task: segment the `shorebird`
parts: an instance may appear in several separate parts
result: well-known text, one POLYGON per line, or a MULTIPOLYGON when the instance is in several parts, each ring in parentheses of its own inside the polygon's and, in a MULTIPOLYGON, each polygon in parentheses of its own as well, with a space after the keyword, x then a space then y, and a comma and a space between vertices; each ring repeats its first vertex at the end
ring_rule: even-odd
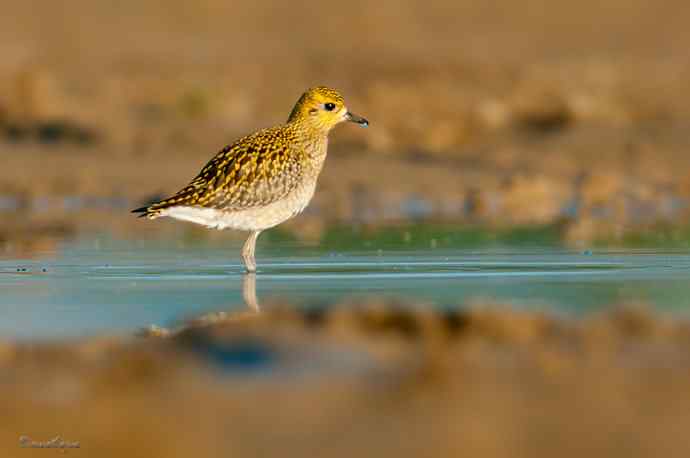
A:
POLYGON ((327 155, 328 134, 339 123, 349 121, 364 127, 368 126, 367 120, 350 112, 345 105, 343 97, 334 89, 322 86, 309 89, 298 100, 285 124, 255 132, 223 148, 188 185, 171 197, 132 211, 153 220, 165 216, 218 229, 234 229, 250 232, 242 250, 242 258, 248 272, 256 272, 255 245, 260 233, 301 213, 313 197, 317 181, 327 155))

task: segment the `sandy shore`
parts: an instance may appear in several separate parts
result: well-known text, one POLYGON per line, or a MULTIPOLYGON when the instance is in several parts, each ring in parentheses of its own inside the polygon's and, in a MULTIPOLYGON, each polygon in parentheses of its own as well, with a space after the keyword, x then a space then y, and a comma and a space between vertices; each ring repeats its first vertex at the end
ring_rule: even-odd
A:
POLYGON ((420 307, 380 302, 365 304, 345 304, 327 311, 300 312, 274 304, 259 314, 214 314, 173 332, 154 331, 133 340, 104 338, 61 344, 4 344, 0 349, 2 373, 0 400, 5 409, 0 435, 5 456, 36 456, 47 451, 21 449, 19 439, 23 435, 35 441, 47 441, 59 435, 63 441, 78 441, 82 449, 71 453, 103 456, 297 456, 458 456, 510 457, 595 456, 610 457, 685 456, 690 450, 686 432, 690 422, 687 392, 690 382, 690 323, 672 320, 633 307, 579 320, 512 311, 494 304, 461 312, 433 313, 420 307))

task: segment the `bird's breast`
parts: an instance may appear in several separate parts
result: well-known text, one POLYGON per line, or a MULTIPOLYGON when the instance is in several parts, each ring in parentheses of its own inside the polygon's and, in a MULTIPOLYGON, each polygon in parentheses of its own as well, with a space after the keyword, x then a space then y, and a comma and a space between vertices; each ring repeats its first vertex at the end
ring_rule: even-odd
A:
POLYGON ((235 211, 228 213, 218 228, 231 228, 243 230, 264 230, 278 225, 302 212, 307 206, 311 200, 314 194, 316 185, 316 180, 302 182, 303 183, 281 199, 264 206, 235 211))

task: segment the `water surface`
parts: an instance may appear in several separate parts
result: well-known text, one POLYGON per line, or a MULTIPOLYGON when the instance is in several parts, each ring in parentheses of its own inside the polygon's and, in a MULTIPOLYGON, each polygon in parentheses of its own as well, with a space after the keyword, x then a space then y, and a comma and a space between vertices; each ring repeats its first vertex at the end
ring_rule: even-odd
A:
MULTIPOLYGON (((327 250, 316 247, 270 240, 258 249, 259 271, 255 279, 258 302, 266 304, 280 300, 302 307, 326 307, 356 297, 387 296, 423 303, 431 307, 464 307, 477 302, 495 301, 521 308, 551 310, 559 313, 580 314, 627 302, 646 302, 663 311, 683 314, 690 309, 690 255, 684 251, 625 250, 575 251, 558 247, 508 246, 477 249, 405 247, 327 250)), ((212 311, 247 310, 246 285, 237 242, 222 246, 218 244, 97 240, 62 243, 58 249, 33 259, 0 259, 0 337, 24 338, 69 337, 103 333, 129 333, 148 325, 171 326, 186 318, 212 311)))

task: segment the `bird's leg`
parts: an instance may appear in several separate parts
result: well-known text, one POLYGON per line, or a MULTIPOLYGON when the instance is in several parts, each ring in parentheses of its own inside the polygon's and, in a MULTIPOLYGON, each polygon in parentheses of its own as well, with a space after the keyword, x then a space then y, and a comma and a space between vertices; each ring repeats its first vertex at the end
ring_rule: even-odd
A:
POLYGON ((242 257, 246 267, 247 272, 256 272, 255 251, 255 247, 257 239, 261 231, 254 231, 250 233, 250 234, 243 247, 242 252, 242 257))

